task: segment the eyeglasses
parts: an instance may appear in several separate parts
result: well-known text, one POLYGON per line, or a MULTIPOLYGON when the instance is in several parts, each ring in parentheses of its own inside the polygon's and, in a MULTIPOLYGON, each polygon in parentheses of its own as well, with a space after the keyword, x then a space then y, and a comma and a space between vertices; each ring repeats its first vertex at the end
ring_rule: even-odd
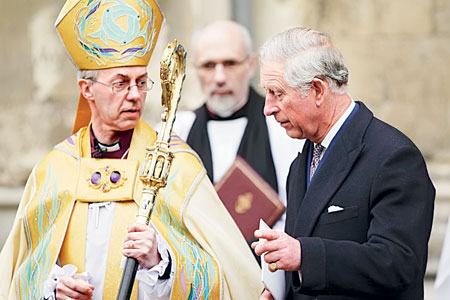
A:
POLYGON ((93 82, 98 83, 111 88, 112 92, 115 93, 129 92, 130 91, 132 87, 136 86, 138 90, 138 91, 143 93, 148 91, 152 89, 154 82, 149 78, 145 79, 139 79, 136 83, 135 85, 131 85, 129 80, 124 80, 116 82, 111 85, 91 79, 87 79, 93 82))
POLYGON ((197 66, 198 69, 204 72, 213 73, 216 69, 217 65, 222 65, 224 71, 231 71, 235 69, 247 61, 249 56, 246 56, 243 60, 238 60, 230 59, 217 62, 213 61, 207 61, 197 66))

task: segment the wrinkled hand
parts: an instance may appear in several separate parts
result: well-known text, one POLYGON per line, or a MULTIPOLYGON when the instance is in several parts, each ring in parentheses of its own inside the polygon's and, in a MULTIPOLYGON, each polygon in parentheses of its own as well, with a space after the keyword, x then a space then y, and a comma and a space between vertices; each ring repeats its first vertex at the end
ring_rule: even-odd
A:
POLYGON ((266 289, 265 289, 263 293, 261 295, 259 300, 274 300, 274 299, 271 293, 266 289))
POLYGON ((158 264, 161 260, 161 258, 157 248, 156 233, 154 229, 147 225, 138 223, 133 223, 128 229, 128 233, 125 239, 123 249, 123 255, 127 257, 131 257, 135 258, 142 267, 149 269, 158 264))
POLYGON ((259 241, 253 242, 251 246, 257 255, 261 255, 266 252, 264 259, 266 263, 276 263, 277 269, 281 269, 287 271, 295 271, 300 269, 301 259, 301 251, 300 242, 285 233, 274 230, 256 230, 254 234, 255 238, 266 239, 259 241))
POLYGON ((82 279, 79 279, 68 276, 62 276, 58 281, 56 288, 56 299, 61 300, 73 299, 88 300, 92 298, 93 294, 94 287, 82 279))

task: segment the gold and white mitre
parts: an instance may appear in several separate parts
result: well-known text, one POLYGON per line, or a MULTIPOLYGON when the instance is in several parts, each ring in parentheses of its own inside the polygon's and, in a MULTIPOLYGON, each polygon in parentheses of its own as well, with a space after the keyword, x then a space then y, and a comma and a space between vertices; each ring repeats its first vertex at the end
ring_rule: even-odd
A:
MULTIPOLYGON (((95 70, 126 66, 147 66, 150 59, 164 21, 164 17, 156 1, 151 0, 67 0, 56 21, 55 26, 68 54, 78 70, 95 70)), ((80 95, 73 131, 74 133, 83 126, 88 125, 91 116, 87 101, 80 95)))

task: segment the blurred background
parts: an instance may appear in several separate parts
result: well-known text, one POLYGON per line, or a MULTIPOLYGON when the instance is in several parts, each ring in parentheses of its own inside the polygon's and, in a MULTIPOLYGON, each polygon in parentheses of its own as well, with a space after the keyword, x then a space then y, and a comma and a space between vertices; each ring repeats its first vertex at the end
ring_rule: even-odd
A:
MULTIPOLYGON (((184 45, 188 53, 187 75, 179 109, 194 109, 202 104, 203 99, 189 59, 190 40, 193 32, 208 22, 218 19, 233 19, 248 27, 253 37, 255 51, 270 36, 292 26, 305 26, 331 33, 336 46, 341 50, 350 73, 350 92, 354 100, 363 100, 377 116, 403 131, 418 145, 426 159, 437 194, 434 223, 429 248, 425 299, 434 299, 433 283, 438 266, 450 209, 450 1, 445 0, 202 0, 159 0, 159 4, 165 15, 166 22, 149 67, 149 72, 154 81, 159 83, 159 61, 166 44, 176 38, 184 45)), ((2 63, 0 77, 0 135, 2 142, 0 148, 0 246, 1 248, 10 230, 26 179, 32 168, 56 144, 70 135, 79 94, 76 82, 76 70, 67 56, 54 28, 54 22, 65 0, 0 0, 0 55, 2 63)), ((144 119, 152 125, 160 120, 160 89, 157 83, 148 96, 144 119)), ((260 92, 258 73, 252 82, 260 92)))

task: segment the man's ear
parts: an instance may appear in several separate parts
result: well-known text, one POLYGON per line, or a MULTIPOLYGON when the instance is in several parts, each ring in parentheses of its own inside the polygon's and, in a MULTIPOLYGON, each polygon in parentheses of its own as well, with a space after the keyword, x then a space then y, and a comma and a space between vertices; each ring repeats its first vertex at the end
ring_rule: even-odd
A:
POLYGON ((78 83, 80 90, 81 93, 85 99, 90 100, 94 100, 94 98, 92 92, 92 86, 91 81, 84 79, 80 79, 78 82, 78 83))
POLYGON ((328 84, 326 81, 316 77, 311 81, 311 88, 314 93, 314 96, 316 104, 319 106, 322 104, 327 87, 328 89, 328 84))

